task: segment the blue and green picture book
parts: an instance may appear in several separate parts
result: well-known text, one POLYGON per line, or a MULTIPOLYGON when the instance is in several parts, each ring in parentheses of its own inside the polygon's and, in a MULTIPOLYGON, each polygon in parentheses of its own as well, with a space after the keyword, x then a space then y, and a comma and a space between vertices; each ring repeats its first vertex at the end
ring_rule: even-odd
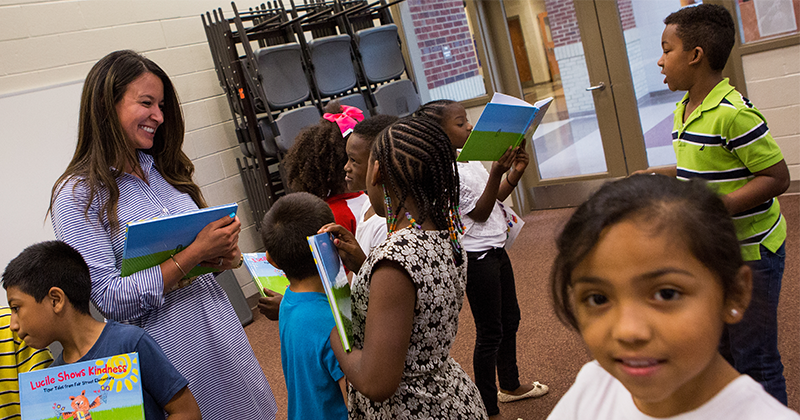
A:
POLYGON ((139 360, 138 353, 134 352, 89 361, 81 362, 19 374, 19 383, 21 415, 23 420, 87 419, 100 420, 144 420, 144 413, 139 360))
MULTIPOLYGON (((160 264, 191 244, 202 229, 210 223, 220 219, 225 216, 235 217, 238 207, 236 203, 228 204, 200 209, 194 211, 160 217, 153 219, 128 223, 126 227, 125 241, 121 271, 123 277, 160 264)), ((197 266, 187 272, 186 277, 192 277, 211 272, 218 271, 214 268, 197 266)))
POLYGON ((343 347, 346 352, 351 352, 352 324, 351 299, 351 292, 344 266, 338 254, 338 250, 333 243, 333 237, 329 232, 307 237, 323 287, 327 296, 343 347))
POLYGON ((541 100, 532 105, 517 98, 495 92, 491 102, 486 105, 457 158, 457 161, 498 161, 509 147, 515 148, 519 146, 524 138, 530 139, 543 118, 553 100, 551 97, 541 100))
POLYGON ((262 296, 266 297, 264 288, 268 289, 283 295, 287 286, 289 285, 289 281, 284 272, 271 264, 267 260, 266 253, 243 253, 244 263, 252 277, 262 296))

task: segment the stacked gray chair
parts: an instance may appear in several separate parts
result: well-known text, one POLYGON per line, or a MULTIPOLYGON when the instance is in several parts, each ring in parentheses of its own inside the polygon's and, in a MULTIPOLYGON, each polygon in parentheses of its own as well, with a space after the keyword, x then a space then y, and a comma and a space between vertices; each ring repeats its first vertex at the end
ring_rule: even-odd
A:
POLYGON ((319 110, 312 100, 310 105, 305 103, 313 98, 307 75, 304 70, 302 50, 300 43, 291 43, 261 48, 255 52, 259 73, 263 75, 262 84, 269 112, 280 111, 274 121, 280 135, 274 139, 281 154, 286 153, 293 143, 296 136, 304 127, 317 123, 320 117, 319 110))
POLYGON ((370 110, 358 85, 357 67, 354 61, 351 46, 352 42, 350 35, 333 35, 310 40, 308 46, 316 87, 321 97, 326 98, 334 98, 343 104, 358 107, 367 118, 371 115, 370 110))
POLYGON ((410 115, 418 109, 421 103, 419 95, 413 82, 407 79, 400 79, 406 69, 399 42, 397 27, 393 23, 361 30, 356 33, 358 47, 366 78, 369 83, 375 85, 386 82, 388 83, 378 86, 373 93, 377 103, 376 112, 380 114, 389 114, 404 117, 410 115))

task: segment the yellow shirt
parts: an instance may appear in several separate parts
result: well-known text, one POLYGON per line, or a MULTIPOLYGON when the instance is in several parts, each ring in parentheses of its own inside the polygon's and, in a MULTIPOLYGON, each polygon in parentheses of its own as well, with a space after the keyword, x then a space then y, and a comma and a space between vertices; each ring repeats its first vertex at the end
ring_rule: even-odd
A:
POLYGON ((49 367, 53 360, 51 353, 48 349, 33 349, 21 340, 10 328, 10 318, 11 312, 8 307, 0 307, 0 420, 20 418, 18 374, 49 367))

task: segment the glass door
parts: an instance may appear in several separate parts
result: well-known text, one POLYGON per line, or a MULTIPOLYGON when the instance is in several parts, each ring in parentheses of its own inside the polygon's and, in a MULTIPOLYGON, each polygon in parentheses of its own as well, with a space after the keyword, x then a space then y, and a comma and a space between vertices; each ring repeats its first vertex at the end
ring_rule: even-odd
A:
POLYGON ((532 163, 524 179, 526 188, 515 198, 527 208, 534 209, 577 205, 601 184, 611 178, 622 177, 645 167, 675 164, 675 157, 671 147, 672 111, 683 94, 670 92, 664 84, 657 62, 661 54, 660 41, 664 18, 690 0, 664 0, 656 2, 648 0, 586 1, 580 0, 505 0, 503 4, 507 19, 519 19, 522 24, 534 84, 523 88, 525 100, 531 103, 549 96, 556 98, 532 139, 532 163))

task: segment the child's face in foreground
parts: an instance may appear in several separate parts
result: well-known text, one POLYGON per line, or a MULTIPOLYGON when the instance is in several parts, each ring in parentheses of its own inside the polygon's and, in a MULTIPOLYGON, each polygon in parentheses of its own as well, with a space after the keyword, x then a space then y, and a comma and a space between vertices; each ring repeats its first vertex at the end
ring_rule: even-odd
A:
POLYGON ((10 326, 11 330, 16 332, 20 338, 26 342, 29 346, 38 349, 44 348, 52 343, 51 333, 51 329, 54 325, 52 305, 50 305, 51 300, 46 297, 40 302, 37 303, 34 297, 23 292, 14 286, 7 289, 7 298, 11 309, 10 326))
POLYGON ((637 406, 648 415, 649 408, 659 410, 701 405, 708 390, 719 390, 725 363, 717 350, 727 312, 722 285, 715 275, 693 256, 683 240, 676 240, 678 236, 664 232, 655 233, 642 222, 623 221, 604 230, 597 244, 572 273, 573 294, 572 303, 582 336, 587 346, 600 365, 617 379, 630 391, 637 406))
POLYGON ((466 142, 473 127, 469 122, 467 116, 466 111, 462 105, 458 103, 454 103, 447 106, 441 124, 451 143, 456 148, 462 148, 466 142))
POLYGON ((669 23, 663 31, 661 44, 663 53, 657 63, 662 69, 661 73, 665 75, 664 82, 672 92, 678 90, 685 91, 692 87, 687 83, 690 75, 689 62, 693 59, 695 51, 692 49, 688 51, 684 51, 683 43, 677 34, 677 25, 669 23))
POLYGON ((362 191, 366 189, 366 176, 367 168, 370 152, 368 142, 359 135, 354 133, 349 136, 346 146, 346 151, 348 158, 345 168, 345 179, 348 191, 362 191))

